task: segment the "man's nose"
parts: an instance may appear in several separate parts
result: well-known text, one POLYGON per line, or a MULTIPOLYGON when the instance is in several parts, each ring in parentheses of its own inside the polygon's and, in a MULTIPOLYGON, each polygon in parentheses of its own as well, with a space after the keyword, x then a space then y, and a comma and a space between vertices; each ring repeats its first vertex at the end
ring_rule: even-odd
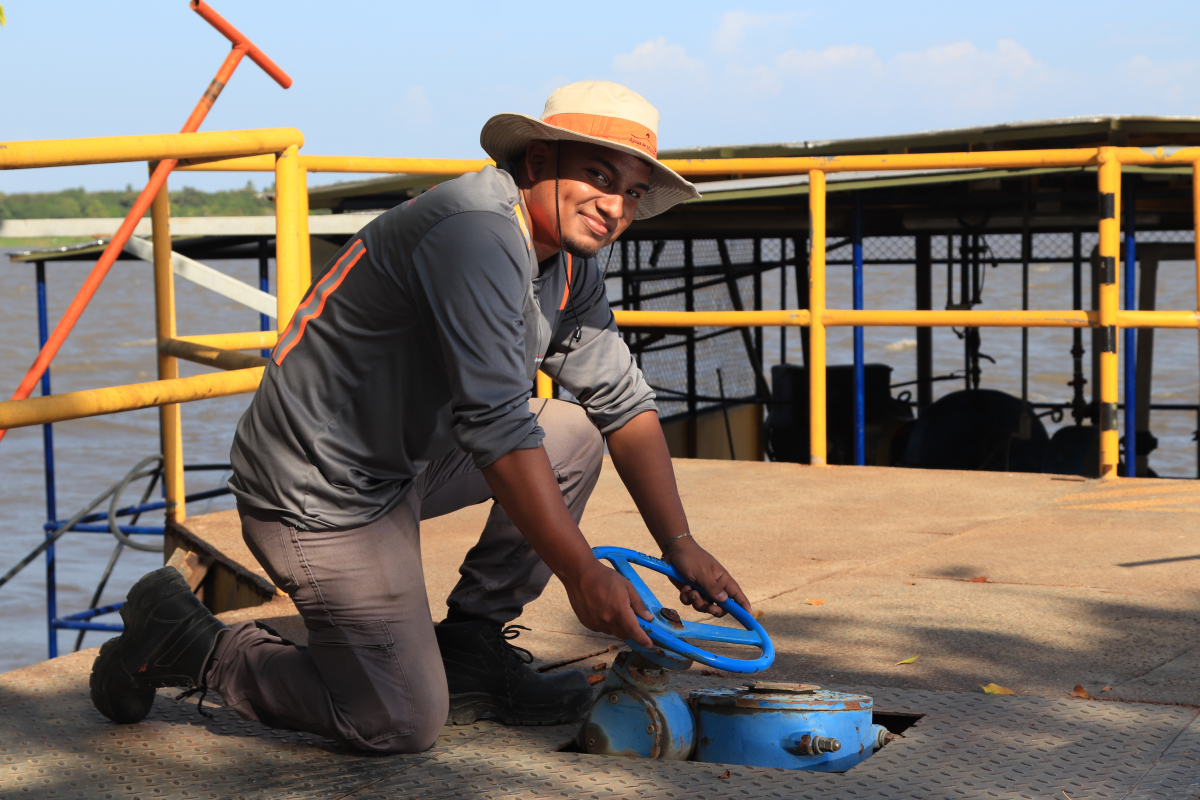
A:
POLYGON ((619 220, 623 218, 624 206, 624 196, 615 194, 605 194, 600 197, 597 202, 597 206, 600 211, 608 217, 615 220, 619 220))

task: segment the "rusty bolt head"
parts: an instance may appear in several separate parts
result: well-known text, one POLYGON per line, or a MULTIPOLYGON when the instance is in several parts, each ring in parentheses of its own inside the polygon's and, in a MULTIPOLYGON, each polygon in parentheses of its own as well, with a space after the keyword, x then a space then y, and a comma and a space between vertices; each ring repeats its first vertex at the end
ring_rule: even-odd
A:
POLYGON ((659 610, 659 614, 663 620, 667 622, 672 628, 681 629, 684 627, 678 612, 671 608, 664 607, 659 610))
POLYGON ((653 735, 655 732, 655 728, 653 724, 648 724, 646 727, 646 732, 653 735))
POLYGON ((618 694, 614 692, 608 695, 608 703, 616 705, 619 701, 618 694))

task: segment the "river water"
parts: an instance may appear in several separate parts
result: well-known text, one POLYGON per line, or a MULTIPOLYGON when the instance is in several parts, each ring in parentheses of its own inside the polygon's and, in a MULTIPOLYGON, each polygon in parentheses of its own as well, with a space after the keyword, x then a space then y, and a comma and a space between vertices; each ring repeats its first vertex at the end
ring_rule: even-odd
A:
MULTIPOLYGON (((55 393, 151 380, 155 377, 153 284, 150 264, 118 261, 56 360, 51 374, 55 393)), ((144 410, 58 424, 54 427, 59 519, 65 519, 114 482, 138 461, 159 451, 156 410, 144 410)), ((13 429, 0 444, 0 573, 38 544, 46 515, 41 428, 13 429)), ((40 559, 0 590, 0 672, 35 662, 47 657, 45 566, 40 559)), ((13 262, 0 255, 0 388, 7 396, 37 353, 35 267, 13 262)), ((59 615, 84 610, 115 543, 109 534, 67 534, 57 548, 59 615)), ((240 396, 186 404, 183 408, 185 462, 226 462, 233 429, 249 398, 240 396)), ((1154 402, 1196 403, 1199 356, 1196 331, 1166 330, 1156 333, 1154 402)), ((1036 402, 1069 401, 1071 331, 1065 328, 1030 330, 1030 399, 1036 402)), ((177 281, 179 331, 181 335, 254 330, 259 326, 258 314, 183 281, 177 281)), ((1161 444, 1149 460, 1161 476, 1196 477, 1195 415, 1190 412, 1155 412, 1153 428, 1161 444)), ((1020 330, 986 329, 982 349, 998 362, 984 365, 983 386, 1020 395, 1020 330)), ((896 383, 915 379, 915 337, 912 328, 867 328, 866 360, 892 364, 896 383)), ((904 265, 868 265, 865 275, 866 308, 913 308, 913 268, 904 265)), ((1030 272, 1030 308, 1069 308, 1071 266, 1033 262, 1030 272)), ((1191 262, 1164 262, 1159 270, 1159 308, 1196 309, 1195 273, 1191 262)), ((51 326, 57 320, 91 267, 91 261, 47 264, 51 326)), ((162 564, 161 555, 124 550, 101 603, 118 602, 138 576, 162 564)), ((1020 266, 1003 265, 988 272, 982 308, 1020 308, 1020 266)), ((934 329, 935 375, 962 369, 962 345, 951 329, 934 329)), ((829 307, 851 307, 850 269, 836 265, 828 268, 829 307)), ((842 328, 828 330, 829 364, 851 363, 852 331, 842 328)), ((257 284, 257 261, 226 261, 213 264, 242 281, 257 284)), ((223 485, 226 474, 188 472, 188 489, 192 492, 223 485)), ((780 307, 778 271, 763 276, 763 300, 766 308, 780 307)), ((231 508, 233 500, 225 496, 191 505, 189 515, 231 508)), ((768 364, 780 360, 779 331, 771 328, 763 337, 768 364)), ((946 293, 945 269, 934 268, 934 307, 941 307, 946 293)), ((794 329, 788 337, 788 360, 801 362, 799 337, 794 329)), ((71 651, 76 632, 58 632, 59 652, 71 651)), ((935 397, 961 388, 961 380, 936 383, 935 397)), ((787 306, 796 306, 794 278, 789 274, 787 306)), ((84 646, 98 645, 106 635, 89 632, 84 646)), ((182 374, 196 374, 206 369, 181 362, 182 374)), ((610 297, 620 297, 618 281, 610 281, 610 297)), ((143 524, 159 524, 161 516, 146 515, 143 524)), ((1058 425, 1044 419, 1051 434, 1058 425)))

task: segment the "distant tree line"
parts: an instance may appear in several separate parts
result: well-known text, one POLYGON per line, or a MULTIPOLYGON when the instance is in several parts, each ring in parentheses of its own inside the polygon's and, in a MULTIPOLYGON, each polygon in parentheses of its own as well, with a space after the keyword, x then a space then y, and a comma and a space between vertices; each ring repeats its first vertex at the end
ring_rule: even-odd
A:
MULTIPOLYGON (((82 188, 50 193, 32 193, 0 194, 0 219, 43 219, 125 217, 140 191, 128 184, 124 191, 107 191, 89 192, 82 188)), ((249 181, 243 189, 207 192, 188 187, 170 193, 171 216, 254 216, 274 214, 273 186, 259 193, 249 181)))

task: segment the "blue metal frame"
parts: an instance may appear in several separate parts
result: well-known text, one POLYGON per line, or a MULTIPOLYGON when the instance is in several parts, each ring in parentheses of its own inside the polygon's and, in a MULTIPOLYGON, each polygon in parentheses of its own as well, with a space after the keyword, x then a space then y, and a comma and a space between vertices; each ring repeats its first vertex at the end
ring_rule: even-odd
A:
MULTIPOLYGON (((57 613, 57 588, 55 564, 56 545, 51 545, 45 550, 48 642, 48 658, 58 657, 57 631, 61 629, 119 632, 123 630, 123 624, 94 622, 94 618, 120 611, 123 602, 66 615, 60 618, 57 613)), ((43 430, 44 467, 47 521, 43 526, 46 537, 51 538, 64 522, 57 516, 56 480, 52 424, 44 424, 43 430)), ((36 268, 39 351, 48 339, 48 310, 45 261, 37 261, 36 268)), ((69 531, 74 532, 111 534, 107 511, 86 515, 69 531)), ((125 507, 114 512, 116 517, 125 517, 166 508, 164 500, 125 507)), ((166 526, 118 525, 122 533, 163 536, 166 526)), ((228 494, 228 488, 218 488, 186 495, 185 503, 228 494)), ((185 466, 186 471, 225 469, 225 464, 198 464, 185 466)), ((42 396, 51 395, 50 371, 48 367, 41 379, 42 396)), ((263 330, 269 330, 270 318, 262 314, 263 330)), ((262 280, 266 291, 266 278, 262 280)))
MULTIPOLYGON (((860 466, 865 465, 865 378, 864 355, 864 328, 856 325, 853 329, 854 386, 854 463, 860 466)), ((854 191, 853 199, 853 309, 862 310, 864 306, 863 291, 863 246, 861 197, 860 192, 854 191)))
MULTIPOLYGON (((1123 332, 1125 399, 1124 429, 1125 441, 1126 477, 1137 477, 1136 450, 1137 429, 1136 414, 1136 329, 1126 327, 1123 332)), ((1125 251, 1123 277, 1124 283, 1124 302, 1126 310, 1136 310, 1136 234, 1134 204, 1134 181, 1127 181, 1125 189, 1125 251)))
MULTIPOLYGON (((267 239, 259 239, 259 276, 260 290, 268 294, 270 290, 269 279, 269 261, 267 239)), ((260 314, 260 330, 265 332, 272 329, 271 318, 265 314, 260 314)), ((260 351, 262 358, 269 358, 271 350, 264 349, 260 351)))

